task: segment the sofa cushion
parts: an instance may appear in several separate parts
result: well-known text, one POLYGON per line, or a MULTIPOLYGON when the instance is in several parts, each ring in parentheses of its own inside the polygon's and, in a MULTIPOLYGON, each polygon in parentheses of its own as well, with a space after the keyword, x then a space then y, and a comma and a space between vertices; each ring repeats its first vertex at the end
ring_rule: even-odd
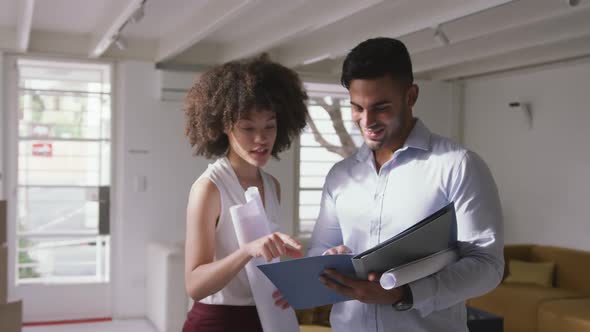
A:
POLYGON ((508 245, 504 247, 505 266, 503 278, 507 277, 509 273, 509 269, 508 262, 512 259, 517 259, 523 261, 530 261, 532 245, 508 245))
POLYGON ((551 261, 556 263, 555 280, 555 286, 561 288, 576 290, 590 296, 590 283, 587 281, 590 280, 590 252, 563 248, 544 246, 533 246, 531 253, 531 261, 551 261))
POLYGON ((510 272, 508 276, 504 281, 506 283, 518 283, 533 284, 546 287, 553 287, 553 280, 555 265, 553 262, 528 262, 517 260, 509 260, 509 266, 510 272))
POLYGON ((537 324, 537 311, 539 304, 545 301, 553 299, 571 298, 580 297, 579 293, 572 291, 555 288, 551 288, 533 285, 521 284, 509 284, 503 283, 494 290, 484 296, 472 299, 468 301, 469 305, 500 316, 504 318, 504 324, 505 332, 516 332, 535 331, 537 324))
POLYGON ((538 314, 539 324, 539 332, 545 332, 562 331, 575 332, 590 331, 590 298, 584 298, 582 299, 571 299, 555 300, 543 302, 539 308, 538 314))

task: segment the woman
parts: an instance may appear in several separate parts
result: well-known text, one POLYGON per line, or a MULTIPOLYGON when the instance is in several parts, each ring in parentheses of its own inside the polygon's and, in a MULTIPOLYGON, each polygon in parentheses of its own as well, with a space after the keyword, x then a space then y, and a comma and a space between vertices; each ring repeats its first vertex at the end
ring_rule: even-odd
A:
MULTIPOLYGON (((244 267, 254 257, 263 257, 268 261, 283 255, 302 257, 300 244, 290 236, 277 232, 239 247, 229 211, 230 206, 244 203, 244 192, 246 188, 254 186, 258 187, 269 220, 277 220, 281 187, 276 179, 261 169, 271 157, 288 148, 304 127, 307 114, 306 100, 307 96, 296 73, 263 57, 245 62, 231 62, 217 67, 205 73, 194 85, 188 93, 185 112, 187 117, 186 133, 197 154, 208 158, 217 157, 217 161, 208 168, 192 186, 188 202, 185 265, 185 281, 187 292, 196 301, 183 327, 183 332, 230 331, 262 331, 255 305, 244 267)), ((275 304, 283 308, 289 307, 279 293, 274 292, 275 304)))

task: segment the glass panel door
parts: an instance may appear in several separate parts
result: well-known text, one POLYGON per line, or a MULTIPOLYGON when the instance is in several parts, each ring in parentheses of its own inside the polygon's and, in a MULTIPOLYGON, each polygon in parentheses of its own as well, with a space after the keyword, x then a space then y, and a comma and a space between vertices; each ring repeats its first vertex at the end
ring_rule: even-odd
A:
POLYGON ((15 188, 16 194, 14 218, 16 231, 14 281, 15 292, 24 300, 24 321, 45 321, 102 317, 110 315, 110 275, 109 190, 111 179, 111 70, 110 65, 18 59, 16 63, 18 86, 16 90, 18 95, 16 115, 17 128, 15 143, 16 147, 15 188), (60 306, 50 306, 59 297, 60 306))

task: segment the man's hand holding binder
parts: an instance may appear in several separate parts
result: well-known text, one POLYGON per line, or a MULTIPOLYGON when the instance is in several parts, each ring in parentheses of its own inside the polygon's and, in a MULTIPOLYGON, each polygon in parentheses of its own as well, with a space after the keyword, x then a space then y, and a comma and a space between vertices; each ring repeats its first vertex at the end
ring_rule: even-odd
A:
MULTIPOLYGON (((381 273, 369 273, 368 280, 363 280, 347 276, 339 273, 333 269, 326 269, 320 279, 327 287, 346 296, 364 303, 373 304, 393 304, 398 302, 404 297, 403 289, 399 288, 388 290, 383 289, 379 283, 381 273)), ((323 255, 346 254, 352 253, 348 247, 342 245, 326 250, 323 255)))

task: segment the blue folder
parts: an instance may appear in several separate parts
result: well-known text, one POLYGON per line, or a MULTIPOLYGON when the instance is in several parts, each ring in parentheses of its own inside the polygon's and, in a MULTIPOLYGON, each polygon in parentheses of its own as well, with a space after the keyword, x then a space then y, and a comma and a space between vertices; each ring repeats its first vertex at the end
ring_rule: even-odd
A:
POLYGON ((282 295, 294 309, 303 309, 352 300, 352 298, 343 295, 325 286, 319 279, 325 268, 332 268, 343 274, 355 277, 355 271, 351 259, 353 255, 324 255, 290 260, 282 262, 272 263, 259 265, 258 267, 273 283, 281 292, 282 295))

